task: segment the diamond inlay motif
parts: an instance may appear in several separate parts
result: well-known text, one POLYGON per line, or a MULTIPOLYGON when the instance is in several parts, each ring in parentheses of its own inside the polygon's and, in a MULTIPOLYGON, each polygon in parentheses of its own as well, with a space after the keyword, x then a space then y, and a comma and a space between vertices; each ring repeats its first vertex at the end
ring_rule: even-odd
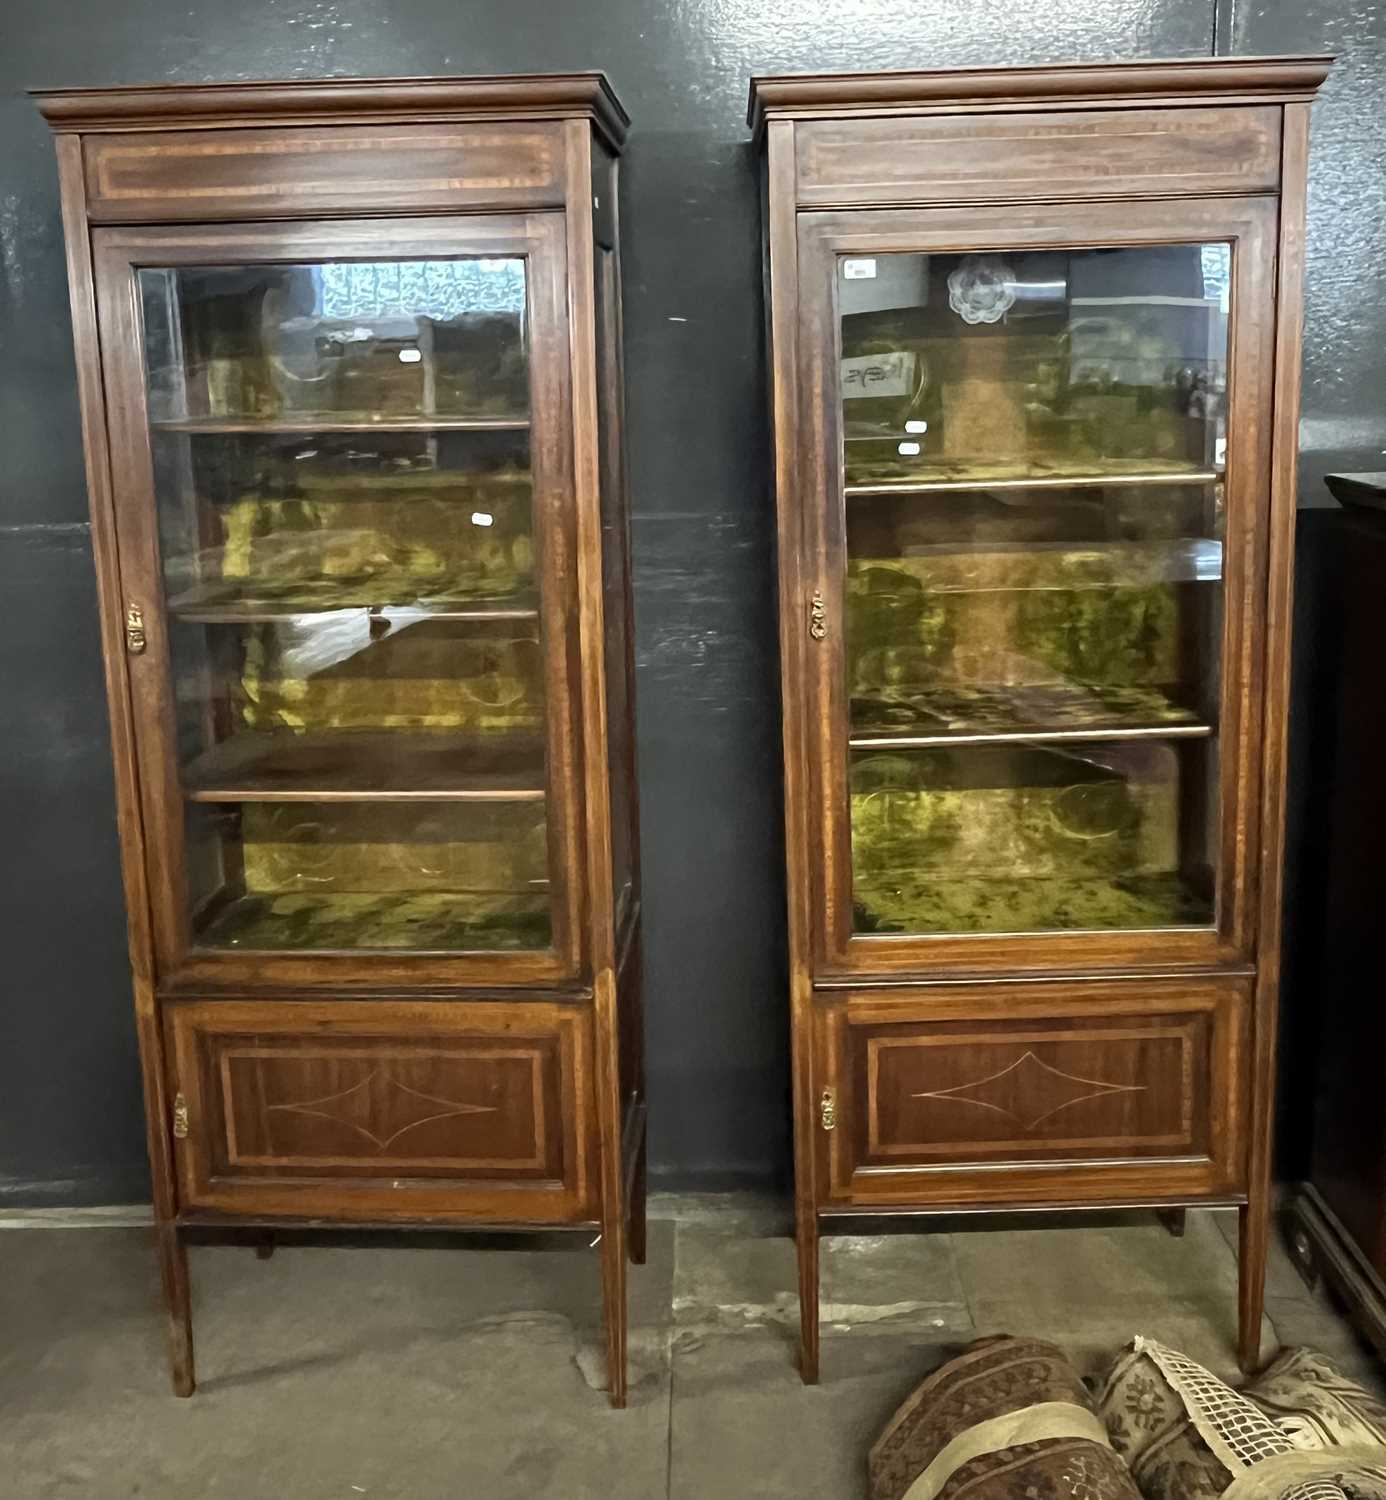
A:
POLYGON ((408 1131, 432 1122, 469 1115, 495 1112, 495 1106, 448 1100, 417 1090, 393 1077, 385 1068, 377 1066, 362 1080, 351 1087, 317 1099, 269 1105, 266 1113, 281 1112, 322 1118, 354 1131, 383 1153, 408 1131))
POLYGON ((1113 1094, 1145 1091, 1145 1085, 1118 1084, 1082 1077, 1054 1067, 1028 1051, 1012 1063, 983 1079, 946 1089, 914 1093, 911 1097, 919 1099, 951 1099, 996 1112, 1012 1120, 1023 1130, 1032 1130, 1063 1110, 1085 1101, 1113 1094))

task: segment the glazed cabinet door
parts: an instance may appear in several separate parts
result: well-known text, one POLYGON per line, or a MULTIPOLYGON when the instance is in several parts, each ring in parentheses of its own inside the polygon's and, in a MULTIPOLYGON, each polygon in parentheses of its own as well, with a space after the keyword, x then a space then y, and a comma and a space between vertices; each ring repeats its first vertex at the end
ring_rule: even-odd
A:
POLYGON ((1245 1188, 1248 985, 1242 979, 1181 981, 1041 982, 931 989, 927 992, 871 990, 817 1002, 816 1044, 820 1202, 841 1207, 917 1203, 961 1207, 1057 1200, 1121 1203, 1235 1195, 1245 1188))
POLYGON ((573 466, 563 216, 555 213, 320 224, 95 230, 94 243, 128 649, 159 978, 181 984, 550 981, 580 973, 579 728, 575 713, 573 466))
POLYGON ((805 680, 799 705, 810 764, 818 973, 854 975, 1240 961, 1251 954, 1265 589, 1275 226, 1273 199, 1231 198, 1180 201, 800 213, 799 253, 805 680))
POLYGON ((503 1222, 564 1222, 591 1216, 590 1173, 581 1122, 590 1118, 591 1064, 590 1015, 583 1007, 540 1002, 418 1003, 221 1000, 171 1003, 164 1012, 181 1210, 382 1219, 461 1215, 503 1222))

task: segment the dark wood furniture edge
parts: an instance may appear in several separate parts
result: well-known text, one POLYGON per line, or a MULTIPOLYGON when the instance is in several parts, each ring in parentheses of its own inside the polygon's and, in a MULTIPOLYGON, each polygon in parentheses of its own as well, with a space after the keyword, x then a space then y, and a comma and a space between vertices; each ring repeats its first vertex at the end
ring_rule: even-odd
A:
POLYGON ((914 1218, 967 1217, 982 1218, 987 1216, 1081 1214, 1143 1212, 1185 1208, 1232 1208, 1244 1205, 1245 1197, 1235 1194, 1200 1195, 1196 1197, 1153 1194, 1149 1196, 1125 1195, 1072 1202, 1048 1198, 1040 1201, 1030 1198, 989 1201, 953 1201, 942 1198, 925 1206, 915 1204, 823 1205, 819 1208, 820 1220, 827 1221, 860 1220, 879 1218, 914 1218))
POLYGON ((647 1132, 647 1103, 643 1098, 635 1097, 628 1102, 622 1129, 622 1166, 625 1197, 628 1203, 634 1190, 635 1177, 639 1162, 639 1150, 647 1132))
POLYGON ((747 122, 759 139, 769 118, 844 114, 848 112, 897 114, 917 111, 1013 108, 1032 110, 1143 102, 1168 105, 1215 102, 1292 102, 1312 99, 1334 60, 1325 54, 1270 57, 1150 60, 1017 67, 903 71, 863 74, 844 73, 755 75, 750 82, 747 122))
POLYGON ((37 89, 30 91, 48 124, 57 132, 106 132, 293 125, 333 125, 363 120, 420 123, 443 120, 587 117, 614 151, 622 149, 630 119, 603 73, 593 71, 555 74, 267 81, 187 85, 143 85, 69 90, 37 89))
POLYGON ((176 1221, 178 1229, 240 1230, 260 1227, 287 1230, 320 1231, 340 1234, 444 1231, 448 1233, 523 1235, 534 1233, 559 1234, 590 1233, 601 1226, 597 1218, 559 1220, 551 1219, 519 1220, 511 1218, 489 1219, 461 1211, 457 1215, 434 1213, 426 1216, 402 1214, 399 1218, 346 1218, 281 1215, 252 1212, 219 1213, 211 1210, 191 1210, 179 1213, 176 1221))
POLYGON ((1321 1274, 1348 1309, 1353 1322, 1371 1342, 1382 1357, 1386 1359, 1386 1287, 1335 1214, 1312 1183, 1299 1183, 1284 1210, 1288 1248, 1302 1274, 1315 1281, 1321 1274))
POLYGON ((934 967, 927 972, 902 969, 898 971, 818 972, 812 976, 811 987, 814 994, 853 993, 876 989, 901 990, 925 990, 962 984, 981 987, 1020 982, 1041 986, 1048 984, 1086 984, 1094 981, 1171 979, 1178 980, 1252 978, 1256 972, 1254 963, 1234 961, 1225 963, 1162 963, 1147 967, 1106 964, 1038 968, 934 967))

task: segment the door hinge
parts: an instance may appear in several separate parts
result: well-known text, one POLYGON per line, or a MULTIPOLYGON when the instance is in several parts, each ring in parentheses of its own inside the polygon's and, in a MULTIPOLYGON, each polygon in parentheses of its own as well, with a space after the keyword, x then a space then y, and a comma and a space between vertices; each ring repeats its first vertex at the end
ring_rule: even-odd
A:
POLYGON ((132 655, 139 655, 145 651, 147 642, 142 609, 137 603, 128 601, 125 622, 127 652, 132 655))
POLYGON ((836 1105, 835 1090, 826 1087, 822 1092, 820 1100, 820 1117, 822 1128, 826 1131, 834 1130, 836 1123, 836 1105))
POLYGON ((809 635, 816 640, 823 640, 827 635, 826 606, 821 590, 815 590, 811 596, 809 628, 809 635))
POLYGON ((180 1091, 175 1097, 173 1104, 172 1119, 172 1133, 175 1139, 186 1139, 189 1134, 189 1111, 186 1099, 180 1091))

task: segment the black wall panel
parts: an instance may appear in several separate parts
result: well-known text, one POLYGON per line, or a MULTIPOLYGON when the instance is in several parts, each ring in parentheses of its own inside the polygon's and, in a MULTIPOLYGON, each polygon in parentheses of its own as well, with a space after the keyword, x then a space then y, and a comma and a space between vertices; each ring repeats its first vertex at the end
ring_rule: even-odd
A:
POLYGON ((0 694, 0 1202, 113 1201, 143 1192, 143 1154, 74 381, 51 142, 24 88, 265 77, 606 69, 634 119, 623 190, 647 936, 652 1164, 666 1182, 783 1181, 789 1168, 772 515, 767 488, 758 197, 743 113, 750 72, 1010 63, 1330 48, 1344 55, 1316 123, 1305 427, 1306 502, 1325 468, 1375 466, 1386 437, 1386 275, 1382 109, 1382 6, 1362 0, 1290 6, 1200 0, 732 0, 516 0, 66 0, 46 5, 0 4, 0 694))

